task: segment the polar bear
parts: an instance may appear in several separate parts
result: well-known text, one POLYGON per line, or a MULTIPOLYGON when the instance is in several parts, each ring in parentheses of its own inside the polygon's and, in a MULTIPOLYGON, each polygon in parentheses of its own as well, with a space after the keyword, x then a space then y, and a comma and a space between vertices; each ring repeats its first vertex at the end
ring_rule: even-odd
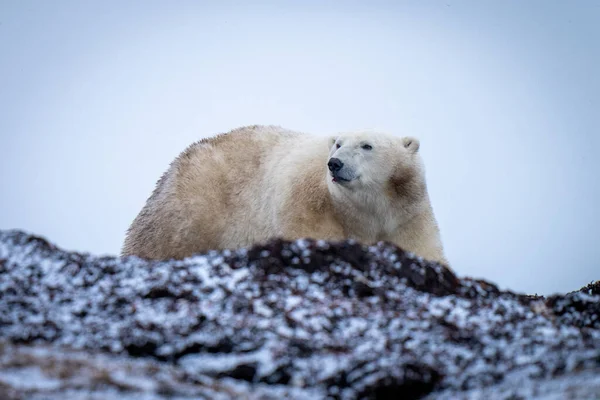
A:
POLYGON ((438 226, 429 200, 423 164, 419 152, 419 141, 412 137, 399 137, 381 133, 358 132, 344 133, 332 137, 308 135, 274 126, 250 126, 195 142, 177 157, 160 179, 145 205, 128 230, 121 255, 134 255, 149 259, 179 259, 207 250, 245 247, 277 237, 290 240, 304 238, 331 240, 354 239, 367 244, 383 241, 391 242, 426 259, 448 264, 444 254, 438 226))

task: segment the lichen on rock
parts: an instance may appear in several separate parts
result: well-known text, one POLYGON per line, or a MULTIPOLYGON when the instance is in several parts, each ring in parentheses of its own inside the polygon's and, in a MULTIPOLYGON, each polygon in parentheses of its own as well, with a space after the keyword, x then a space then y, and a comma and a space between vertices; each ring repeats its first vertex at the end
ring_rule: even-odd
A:
POLYGON ((327 398, 348 399, 371 398, 520 398, 532 398, 547 393, 584 397, 600 390, 600 297, 595 283, 577 292, 545 298, 502 291, 491 283, 459 277, 442 265, 427 262, 385 242, 369 247, 353 241, 329 242, 311 240, 273 241, 247 249, 215 251, 181 260, 147 261, 134 257, 101 257, 64 251, 41 238, 18 231, 0 231, 0 398, 64 398, 83 398, 85 394, 105 399, 142 395, 146 398, 327 398))

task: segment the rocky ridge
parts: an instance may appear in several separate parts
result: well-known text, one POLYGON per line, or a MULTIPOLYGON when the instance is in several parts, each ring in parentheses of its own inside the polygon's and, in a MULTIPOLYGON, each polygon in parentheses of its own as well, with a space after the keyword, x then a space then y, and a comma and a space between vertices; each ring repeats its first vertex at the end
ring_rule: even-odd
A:
POLYGON ((66 398, 130 399, 329 398, 334 399, 437 398, 591 398, 600 392, 600 284, 596 282, 576 292, 544 298, 502 291, 489 282, 460 278, 442 265, 427 262, 385 242, 369 247, 352 241, 332 242, 308 240, 286 241, 276 240, 247 249, 215 251, 178 261, 148 261, 137 258, 100 257, 64 251, 42 238, 17 231, 0 231, 0 397, 9 399, 66 398))

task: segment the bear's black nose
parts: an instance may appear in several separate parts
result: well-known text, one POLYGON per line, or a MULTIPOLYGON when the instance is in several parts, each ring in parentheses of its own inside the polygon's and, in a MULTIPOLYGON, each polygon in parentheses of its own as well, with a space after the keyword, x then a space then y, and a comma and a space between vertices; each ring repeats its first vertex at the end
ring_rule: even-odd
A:
POLYGON ((328 167, 331 172, 336 172, 340 170, 343 166, 344 165, 342 161, 340 159, 336 158, 331 158, 328 163, 328 167))

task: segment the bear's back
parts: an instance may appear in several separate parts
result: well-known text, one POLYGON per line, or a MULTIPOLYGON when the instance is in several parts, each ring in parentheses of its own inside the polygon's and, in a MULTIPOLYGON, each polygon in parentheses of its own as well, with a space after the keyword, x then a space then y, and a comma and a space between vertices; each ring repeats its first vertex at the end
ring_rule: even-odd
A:
POLYGON ((184 151, 175 163, 172 173, 173 197, 171 201, 177 204, 188 220, 183 239, 180 235, 177 241, 184 242, 197 243, 199 238, 203 238, 204 245, 201 250, 213 248, 238 247, 242 244, 251 244, 258 240, 265 240, 272 236, 274 223, 273 216, 278 198, 274 193, 287 192, 276 185, 280 182, 291 181, 286 179, 281 181, 276 177, 284 173, 285 168, 279 169, 285 162, 280 155, 289 149, 297 147, 298 142, 306 139, 307 135, 273 126, 253 126, 237 129, 228 133, 201 140, 184 151))

